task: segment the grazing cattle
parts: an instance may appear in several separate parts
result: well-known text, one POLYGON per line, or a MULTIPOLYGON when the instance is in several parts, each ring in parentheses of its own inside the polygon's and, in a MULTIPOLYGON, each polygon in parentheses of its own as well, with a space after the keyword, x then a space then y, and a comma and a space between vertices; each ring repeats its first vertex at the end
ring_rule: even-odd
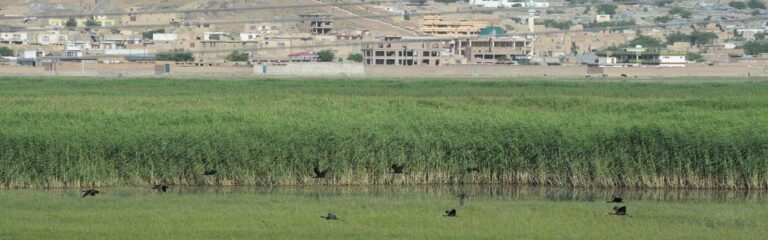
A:
POLYGON ((626 77, 624 78, 629 77, 625 74, 621 74, 621 77, 626 77))
POLYGON ((217 170, 208 170, 204 172, 205 177, 206 176, 210 176, 215 175, 217 174, 217 170))
POLYGON ((450 209, 452 210, 446 210, 445 212, 446 214, 442 216, 447 217, 457 217, 456 210, 454 209, 450 209))
POLYGON ((607 203, 623 203, 623 199, 622 198, 615 195, 613 195, 611 200, 607 201, 607 203))
POLYGON ((326 216, 320 216, 320 217, 325 219, 328 220, 340 220, 336 215, 332 213, 328 213, 328 215, 326 216))
POLYGON ((470 167, 472 168, 467 168, 466 171, 467 173, 476 172, 480 172, 480 169, 476 167, 470 167))
POLYGON ((405 167, 405 164, 400 165, 394 164, 393 165, 392 163, 391 168, 395 174, 402 174, 405 167))
POLYGON ((88 196, 93 196, 91 197, 95 196, 100 193, 100 191, 93 189, 88 189, 90 190, 82 191, 83 193, 84 191, 84 195, 81 197, 84 198, 88 196))
POLYGON ((622 216, 626 215, 626 206, 618 207, 619 206, 614 206, 613 208, 614 212, 609 214, 613 215, 617 215, 622 216))
POLYGON ((327 169, 324 171, 319 171, 321 170, 317 167, 316 166, 313 170, 315 174, 315 177, 313 178, 325 178, 328 171, 327 169))
POLYGON ((170 188, 166 185, 155 185, 151 188, 158 191, 159 192, 167 192, 167 188, 168 189, 170 188))

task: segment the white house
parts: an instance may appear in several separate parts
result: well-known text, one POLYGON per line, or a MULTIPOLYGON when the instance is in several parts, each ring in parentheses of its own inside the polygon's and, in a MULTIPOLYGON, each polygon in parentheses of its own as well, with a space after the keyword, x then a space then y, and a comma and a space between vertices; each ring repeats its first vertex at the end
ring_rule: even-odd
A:
POLYGON ((227 37, 231 34, 228 32, 204 32, 203 39, 201 40, 208 41, 217 41, 221 40, 222 37, 227 37))
POLYGON ((685 54, 673 54, 661 53, 659 56, 659 66, 664 67, 685 67, 687 62, 687 59, 685 54))
POLYGON ((154 33, 152 37, 153 41, 177 41, 178 39, 178 35, 174 33, 154 33))
POLYGON ((260 35, 259 33, 240 33, 240 41, 245 42, 251 42, 256 41, 259 39, 260 35))
POLYGON ((38 49, 39 50, 26 50, 21 52, 19 56, 19 58, 26 59, 32 59, 44 57, 47 54, 43 51, 38 49))
POLYGON ((518 1, 512 0, 471 0, 470 4, 490 8, 503 8, 520 7, 541 8, 545 8, 549 7, 549 2, 537 2, 521 0, 516 0, 518 1))
POLYGON ((610 22, 611 20, 611 15, 607 14, 606 13, 601 11, 600 13, 595 16, 595 22, 600 23, 606 22, 610 22))
POLYGON ((49 31, 51 32, 42 33, 37 35, 37 43, 41 44, 42 45, 58 45, 65 44, 68 40, 68 36, 64 34, 62 34, 58 31, 49 31))
POLYGON ((25 32, 0 32, 0 43, 7 44, 27 44, 29 39, 29 34, 25 32))

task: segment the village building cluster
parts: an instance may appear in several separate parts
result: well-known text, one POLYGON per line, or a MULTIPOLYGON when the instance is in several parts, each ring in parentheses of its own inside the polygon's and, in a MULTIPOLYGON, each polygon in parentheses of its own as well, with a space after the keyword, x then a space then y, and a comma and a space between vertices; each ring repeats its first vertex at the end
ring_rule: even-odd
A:
POLYGON ((334 7, 311 9, 292 15, 261 22, 256 19, 226 20, 172 11, 157 11, 150 6, 133 6, 122 10, 122 14, 100 14, 93 10, 100 0, 89 0, 74 5, 77 11, 92 10, 94 15, 83 14, 79 17, 21 17, 0 9, 0 47, 14 52, 0 57, 0 65, 16 65, 42 67, 59 62, 96 62, 106 64, 131 62, 174 61, 194 65, 232 63, 249 65, 280 64, 291 62, 351 62, 365 65, 416 66, 485 65, 579 65, 610 67, 684 67, 690 64, 768 63, 767 49, 755 49, 765 38, 768 27, 765 19, 757 18, 765 13, 765 8, 737 9, 725 2, 673 1, 642 4, 607 3, 586 5, 562 1, 532 1, 476 0, 450 2, 414 1, 410 4, 360 3, 346 7, 334 7))

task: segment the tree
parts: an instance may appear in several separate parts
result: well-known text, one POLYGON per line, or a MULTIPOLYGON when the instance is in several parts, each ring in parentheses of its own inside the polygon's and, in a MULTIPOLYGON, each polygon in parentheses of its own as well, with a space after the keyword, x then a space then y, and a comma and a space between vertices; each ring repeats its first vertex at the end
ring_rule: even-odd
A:
POLYGON ((497 62, 508 62, 510 59, 509 60, 508 56, 504 55, 497 55, 495 58, 497 62))
POLYGON ((680 7, 673 7, 669 12, 670 15, 677 15, 679 16, 687 19, 691 17, 692 14, 693 13, 680 7))
POLYGON ((405 11, 403 17, 405 21, 407 21, 411 20, 411 16, 409 11, 405 11))
POLYGON ((644 35, 638 35, 636 38, 628 42, 627 41, 627 46, 632 47, 639 45, 643 46, 645 48, 656 48, 654 49, 664 48, 666 45, 662 43, 659 39, 644 35))
POLYGON ((573 54, 574 55, 578 55, 579 49, 575 42, 576 41, 572 41, 571 47, 571 51, 573 54))
POLYGON ((747 42, 742 46, 746 55, 756 55, 762 53, 767 53, 768 51, 768 42, 764 41, 749 41, 751 42, 747 42))
POLYGON ((249 55, 246 53, 240 53, 236 51, 233 51, 233 52, 226 57, 226 58, 228 61, 237 62, 247 62, 249 59, 249 55))
POLYGON ((750 8, 755 9, 766 9, 766 6, 764 2, 760 0, 751 0, 747 2, 747 6, 750 8))
POLYGON ((672 19, 668 16, 659 16, 661 17, 657 17, 654 19, 656 23, 666 23, 670 21, 672 19))
POLYGON ((708 32, 695 31, 690 34, 685 34, 680 32, 676 32, 669 35, 667 35, 667 43, 672 44, 675 42, 688 42, 692 45, 699 45, 711 43, 713 40, 719 37, 714 33, 708 32))
POLYGON ((85 26, 90 27, 101 26, 101 23, 96 21, 95 20, 91 18, 92 19, 88 19, 85 23, 85 26))
POLYGON ((322 50, 317 53, 319 58, 319 61, 324 62, 330 62, 334 60, 335 54, 330 50, 322 50))
POLYGON ((699 62, 703 61, 703 56, 700 54, 695 53, 691 53, 689 52, 686 57, 687 60, 690 61, 695 62, 699 62))
POLYGON ((424 6, 425 5, 427 1, 425 0, 410 0, 410 3, 414 5, 420 6, 424 6))
POLYGON ((729 3, 729 6, 733 8, 740 9, 745 9, 747 8, 747 4, 743 2, 739 1, 733 1, 729 3))
POLYGON ((192 54, 192 53, 187 52, 183 49, 175 49, 171 51, 172 52, 157 54, 156 60, 161 61, 167 61, 186 62, 184 61, 190 62, 195 60, 193 55, 192 54))
POLYGON ((14 51, 7 47, 4 46, 0 47, 0 56, 14 56, 14 51))
POLYGON ((598 13, 604 13, 612 16, 616 14, 616 6, 611 4, 601 4, 598 8, 598 13))
POLYGON ((363 60, 363 55, 359 53, 350 53, 347 58, 347 60, 353 61, 356 62, 362 62, 363 60))
POLYGON ((77 27, 77 20, 76 22, 75 18, 70 18, 66 21, 65 26, 68 27, 77 27))
POLYGON ((756 33, 755 35, 754 33, 754 38, 757 40, 764 40, 766 36, 766 33, 756 33))
POLYGON ((153 35, 156 33, 165 33, 165 30, 163 29, 158 29, 156 30, 155 30, 144 32, 142 34, 143 39, 153 39, 153 35))

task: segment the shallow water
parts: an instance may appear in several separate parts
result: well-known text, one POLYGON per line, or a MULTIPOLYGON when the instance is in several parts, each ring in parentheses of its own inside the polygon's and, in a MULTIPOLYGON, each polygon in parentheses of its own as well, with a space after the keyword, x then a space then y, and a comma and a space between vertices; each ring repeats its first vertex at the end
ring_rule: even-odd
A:
MULTIPOLYGON (((404 198, 417 196, 422 197, 433 197, 437 198, 448 197, 466 192, 472 197, 494 199, 528 200, 565 201, 604 201, 615 195, 620 196, 628 200, 635 200, 677 202, 693 201, 700 202, 735 202, 768 201, 768 191, 762 190, 753 191, 745 190, 656 189, 636 189, 568 188, 504 185, 412 185, 408 186, 328 186, 294 187, 208 187, 186 186, 171 186, 166 194, 187 195, 216 194, 240 194, 297 196, 310 198, 363 197, 404 198)), ((126 197, 158 193, 149 188, 119 188, 98 188, 104 194, 126 197)), ((81 194, 79 189, 27 189, 23 190, 0 190, 0 194, 11 194, 15 191, 39 192, 65 196, 73 196, 81 194)))

